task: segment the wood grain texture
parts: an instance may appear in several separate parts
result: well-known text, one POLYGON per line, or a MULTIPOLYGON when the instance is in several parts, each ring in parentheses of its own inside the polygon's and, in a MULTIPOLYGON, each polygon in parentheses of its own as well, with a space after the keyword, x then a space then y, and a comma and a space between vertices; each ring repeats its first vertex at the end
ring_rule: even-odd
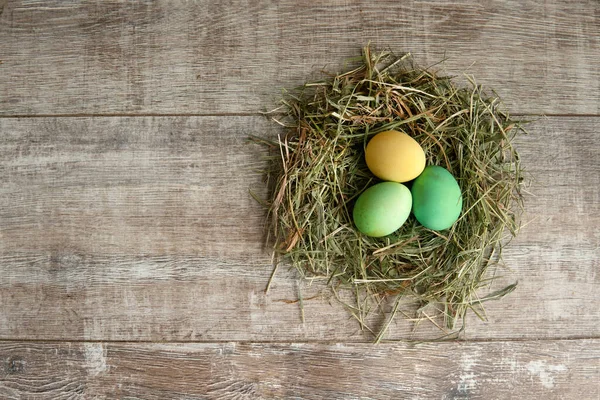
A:
MULTIPOLYGON (((317 283, 303 288, 304 298, 318 296, 305 302, 306 324, 301 324, 298 306, 288 302, 297 299, 298 285, 292 273, 281 270, 268 296, 263 291, 272 268, 262 244, 263 210, 248 196, 249 187, 264 195, 264 187, 256 170, 263 166, 261 149, 245 142, 248 134, 275 135, 276 125, 260 117, 212 117, 50 118, 0 118, 0 339, 185 341, 189 340, 262 341, 368 340, 343 308, 317 283)), ((600 247, 600 190, 597 183, 600 172, 600 117, 540 118, 518 144, 526 168, 533 178, 526 201, 526 226, 504 254, 511 271, 499 271, 504 283, 519 281, 518 290, 504 301, 488 303, 489 323, 468 319, 467 339, 564 338, 600 336, 600 300, 598 296, 600 247)), ((390 330, 390 338, 433 338, 441 333, 424 325, 414 332, 414 325, 400 319, 390 330)))
POLYGON ((249 187, 261 187, 258 169, 264 166, 259 148, 248 143, 248 135, 275 133, 275 126, 259 118, 225 117, 217 118, 56 118, 33 120, 20 118, 0 121, 1 197, 2 233, 7 240, 1 245, 4 252, 24 252, 44 248, 70 254, 135 254, 148 256, 169 254, 214 256, 239 254, 246 261, 250 255, 259 253, 262 222, 260 207, 248 194, 249 187))
MULTIPOLYGON (((347 1, 313 2, 238 0, 223 2, 168 0, 136 2, 89 0, 74 1, 0 0, 0 165, 0 399, 426 399, 600 399, 600 185, 600 116, 600 79, 600 9, 597 0, 571 1, 347 1), (248 195, 249 187, 264 196, 265 187, 256 171, 265 165, 259 148, 245 142, 249 134, 276 136, 279 127, 253 114, 276 105, 281 90, 319 76, 320 69, 338 69, 367 42, 399 52, 410 50, 423 66, 447 57, 447 71, 458 75, 466 69, 499 93, 515 114, 547 113, 563 116, 537 119, 517 145, 532 179, 526 201, 526 226, 505 252, 506 269, 497 285, 520 281, 517 290, 503 301, 487 303, 487 323, 468 317, 464 342, 363 344, 369 339, 321 283, 299 283, 294 273, 281 268, 268 296, 263 291, 272 269, 262 241, 263 210, 248 195), (306 322, 302 323, 297 298, 303 292, 306 322)), ((441 335, 433 326, 396 320, 386 338, 425 340, 441 335)), ((377 328, 384 320, 376 317, 370 321, 377 328)))
POLYGON ((479 81, 496 89, 513 111, 521 113, 600 114, 600 15, 597 0, 573 1, 437 1, 380 2, 352 1, 311 2, 299 6, 296 1, 230 1, 226 4, 207 1, 196 2, 163 0, 154 2, 22 0, 5 2, 0 13, 0 115, 107 114, 190 114, 254 113, 274 105, 281 88, 300 84, 323 68, 337 69, 369 41, 383 48, 390 47, 397 52, 412 51, 419 63, 429 66, 447 56, 446 66, 450 73, 459 74, 468 69, 479 81))
POLYGON ((5 399, 134 399, 347 399, 442 399, 447 400, 494 399, 597 399, 600 394, 600 340, 575 340, 566 341, 415 344, 358 345, 338 344, 134 344, 78 343, 0 343, 0 396, 5 399))

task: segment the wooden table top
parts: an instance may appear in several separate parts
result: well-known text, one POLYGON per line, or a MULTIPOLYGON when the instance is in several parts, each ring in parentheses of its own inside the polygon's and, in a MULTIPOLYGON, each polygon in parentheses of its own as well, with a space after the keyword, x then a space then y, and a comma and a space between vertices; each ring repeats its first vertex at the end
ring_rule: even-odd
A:
POLYGON ((421 1, 399 2, 335 1, 326 2, 264 1, 116 1, 0 0, 0 398, 5 399, 510 399, 600 399, 600 3, 596 1, 421 1), (517 145, 531 180, 527 186, 525 227, 504 253, 506 265, 498 284, 519 281, 517 290, 503 300, 486 304, 487 322, 470 315, 465 334, 457 341, 432 342, 440 333, 434 326, 397 319, 390 327, 386 341, 376 346, 320 284, 301 282, 293 271, 280 270, 268 294, 263 293, 273 267, 262 243, 264 212, 248 194, 248 189, 266 193, 257 170, 263 165, 261 149, 246 143, 249 134, 276 135, 281 129, 259 113, 275 105, 283 87, 292 87, 318 75, 321 69, 338 69, 370 40, 376 47, 411 52, 422 66, 444 59, 447 73, 458 75, 466 71, 499 94, 513 113, 533 122, 517 145), (296 301, 299 289, 304 294, 304 323, 296 301))

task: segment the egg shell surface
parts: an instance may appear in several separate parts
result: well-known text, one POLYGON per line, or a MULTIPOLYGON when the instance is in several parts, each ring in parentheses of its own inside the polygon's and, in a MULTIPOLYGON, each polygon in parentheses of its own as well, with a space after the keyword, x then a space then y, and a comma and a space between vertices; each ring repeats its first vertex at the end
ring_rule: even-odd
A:
POLYGON ((406 220, 410 214, 412 202, 410 190, 405 186, 399 183, 393 182, 382 182, 368 188, 359 196, 355 203, 353 211, 353 217, 355 224, 359 231, 368 236, 375 237, 382 237, 390 234, 399 229, 406 220))
POLYGON ((412 208, 413 213, 417 220, 424 226, 430 229, 438 231, 450 228, 459 217, 462 209, 462 196, 460 188, 456 180, 451 173, 444 168, 439 166, 427 166, 420 176, 414 181, 411 190, 413 203, 412 208))
POLYGON ((370 140, 365 150, 365 157, 368 168, 373 174, 384 181, 405 182, 415 179, 422 172, 425 167, 425 154, 418 142, 408 135, 402 132, 390 130, 379 133, 370 140))

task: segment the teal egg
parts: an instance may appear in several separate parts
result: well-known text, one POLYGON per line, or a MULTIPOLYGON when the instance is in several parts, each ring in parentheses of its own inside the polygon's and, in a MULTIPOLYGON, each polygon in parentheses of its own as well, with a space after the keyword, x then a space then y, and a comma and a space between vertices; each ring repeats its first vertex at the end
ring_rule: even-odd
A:
POLYGON ((392 233, 402 226, 410 214, 412 199, 410 191, 407 187, 402 184, 394 182, 384 182, 375 185, 364 191, 357 199, 353 211, 353 217, 355 224, 359 231, 368 236, 375 237, 380 237, 388 235, 392 233))
POLYGON ((417 220, 424 226, 430 229, 439 231, 450 228, 459 217, 462 209, 462 196, 460 188, 456 180, 451 173, 442 167, 436 166, 428 166, 424 170, 414 181, 411 189, 412 197, 412 211, 417 220))

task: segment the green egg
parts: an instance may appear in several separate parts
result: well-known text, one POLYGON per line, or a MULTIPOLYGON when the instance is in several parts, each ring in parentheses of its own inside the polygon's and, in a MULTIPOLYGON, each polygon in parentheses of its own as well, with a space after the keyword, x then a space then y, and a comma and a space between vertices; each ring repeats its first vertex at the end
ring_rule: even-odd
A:
POLYGON ((410 190, 402 184, 394 182, 383 182, 370 187, 361 194, 356 201, 353 212, 353 217, 355 224, 359 231, 368 236, 375 237, 380 237, 388 235, 392 233, 402 226, 408 217, 410 213, 412 201, 410 190))
POLYGON ((417 220, 424 226, 430 229, 439 231, 449 228, 454 224, 460 215, 462 208, 462 196, 460 188, 452 174, 442 167, 436 166, 428 166, 424 170, 414 181, 411 189, 412 197, 412 211, 417 220))

